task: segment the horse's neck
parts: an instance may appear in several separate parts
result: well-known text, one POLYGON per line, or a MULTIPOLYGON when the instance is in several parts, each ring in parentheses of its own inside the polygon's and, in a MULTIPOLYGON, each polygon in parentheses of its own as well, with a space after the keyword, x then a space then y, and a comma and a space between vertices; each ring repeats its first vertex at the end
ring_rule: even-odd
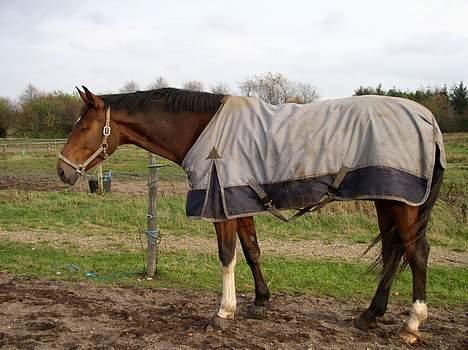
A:
POLYGON ((116 121, 119 125, 120 137, 120 144, 133 144, 151 152, 173 161, 178 164, 181 164, 187 153, 211 119, 213 115, 188 112, 173 113, 162 111, 152 111, 147 113, 140 113, 136 115, 130 116, 124 114, 120 115, 116 121))

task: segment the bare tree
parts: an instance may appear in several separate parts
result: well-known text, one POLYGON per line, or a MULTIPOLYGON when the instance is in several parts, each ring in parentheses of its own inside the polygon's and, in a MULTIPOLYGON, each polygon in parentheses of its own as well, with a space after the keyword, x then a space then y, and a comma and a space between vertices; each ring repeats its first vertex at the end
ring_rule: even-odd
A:
POLYGON ((161 76, 157 76, 154 82, 149 85, 148 84, 148 89, 158 89, 165 88, 170 86, 166 78, 165 78, 161 76))
POLYGON ((258 84, 255 78, 247 78, 239 83, 239 87, 242 95, 249 97, 257 95, 257 86, 258 84))
POLYGON ((230 89, 226 83, 222 82, 219 82, 214 85, 211 86, 210 91, 211 92, 217 94, 221 94, 226 95, 231 94, 231 93, 230 89))
POLYGON ((20 97, 20 101, 23 103, 25 103, 33 100, 37 98, 42 96, 44 93, 42 92, 36 87, 30 83, 29 82, 27 86, 20 97))
POLYGON ((255 76, 240 82, 239 86, 242 94, 246 96, 255 96, 271 104, 279 104, 288 102, 305 103, 311 102, 318 98, 317 90, 308 84, 290 81, 288 78, 280 73, 273 73, 269 72, 264 74, 255 76))
POLYGON ((190 81, 186 81, 183 85, 183 89, 193 91, 204 91, 204 86, 202 82, 197 80, 188 80, 190 81))
POLYGON ((295 89, 295 93, 297 100, 294 102, 304 104, 313 102, 319 98, 319 95, 317 89, 310 84, 308 83, 304 83, 298 82, 300 83, 296 83, 295 89))
POLYGON ((290 85, 291 85, 286 77, 279 73, 273 73, 269 72, 262 75, 256 75, 252 78, 247 79, 240 83, 240 91, 246 96, 256 96, 268 103, 275 104, 286 103, 289 96, 290 85))
POLYGON ((134 92, 139 90, 139 85, 134 80, 130 80, 126 82, 120 90, 121 93, 125 93, 134 92))

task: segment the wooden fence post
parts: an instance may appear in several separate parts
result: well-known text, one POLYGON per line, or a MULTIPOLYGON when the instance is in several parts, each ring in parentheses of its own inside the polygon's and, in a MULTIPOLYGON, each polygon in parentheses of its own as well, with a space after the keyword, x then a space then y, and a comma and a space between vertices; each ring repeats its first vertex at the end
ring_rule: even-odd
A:
POLYGON ((103 178, 103 169, 102 164, 101 162, 98 166, 98 175, 97 173, 98 181, 98 192, 102 194, 104 193, 103 178))
POLYGON ((146 230, 147 238, 147 277, 152 279, 157 269, 158 250, 159 236, 159 231, 157 227, 157 203, 156 199, 157 191, 157 156, 149 152, 149 164, 148 166, 149 170, 148 189, 148 203, 147 226, 147 232, 146 230))

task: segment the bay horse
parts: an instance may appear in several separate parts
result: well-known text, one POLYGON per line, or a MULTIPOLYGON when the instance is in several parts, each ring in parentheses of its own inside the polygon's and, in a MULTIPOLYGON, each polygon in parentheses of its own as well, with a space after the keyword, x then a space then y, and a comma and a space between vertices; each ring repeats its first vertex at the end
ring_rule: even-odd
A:
MULTIPOLYGON (((103 95, 96 95, 83 86, 84 91, 77 89, 85 104, 59 157, 56 171, 63 182, 72 185, 87 171, 111 155, 122 144, 132 144, 170 160, 179 166, 225 100, 225 95, 166 88, 132 93, 103 95)), ((443 165, 437 160, 434 165, 429 195, 423 204, 414 206, 395 200, 380 199, 374 200, 380 234, 371 244, 381 241, 381 253, 382 273, 374 296, 369 307, 355 320, 355 326, 363 330, 370 328, 386 312, 391 285, 399 268, 408 264, 411 268, 413 280, 413 303, 408 319, 401 329, 400 336, 406 343, 413 344, 421 337, 418 328, 427 318, 426 293, 426 281, 429 246, 426 236, 426 231, 431 210, 438 196, 443 176, 443 165)), ((235 317, 236 305, 234 272, 236 261, 236 233, 239 238, 246 260, 252 272, 255 285, 255 299, 248 309, 249 317, 262 318, 268 305, 270 293, 264 278, 260 263, 260 253, 253 216, 244 216, 214 222, 222 273, 222 294, 220 306, 212 321, 214 326, 223 329, 229 326, 229 321, 235 317)), ((435 159, 439 159, 440 149, 435 147, 435 159)))

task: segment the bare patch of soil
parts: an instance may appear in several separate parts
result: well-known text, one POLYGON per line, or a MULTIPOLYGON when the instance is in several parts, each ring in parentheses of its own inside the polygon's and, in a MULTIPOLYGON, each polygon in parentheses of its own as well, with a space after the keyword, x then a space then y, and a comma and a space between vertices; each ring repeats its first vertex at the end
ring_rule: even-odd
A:
POLYGON ((23 190, 45 191, 58 190, 67 188, 67 185, 61 182, 58 177, 56 178, 52 178, 49 176, 30 176, 26 175, 18 176, 12 176, 9 175, 5 176, 0 176, 0 190, 10 189, 23 190))
POLYGON ((439 349, 466 349, 468 345, 466 337, 468 333, 467 315, 463 310, 431 307, 428 321, 421 328, 423 337, 421 343, 409 348, 398 339, 398 331, 408 316, 409 306, 392 305, 377 327, 367 332, 357 330, 352 323, 364 306, 351 301, 343 302, 332 299, 303 296, 274 295, 265 320, 253 320, 245 318, 245 310, 251 301, 251 296, 238 295, 239 313, 226 331, 206 330, 219 303, 219 296, 213 293, 170 289, 128 287, 123 288, 99 286, 86 283, 75 283, 19 278, 0 272, 0 347, 8 349, 238 349, 391 349, 414 348, 439 349))
MULTIPOLYGON (((11 189, 26 191, 55 191, 67 189, 79 192, 90 192, 87 181, 82 180, 72 187, 62 183, 58 177, 42 176, 31 176, 23 175, 21 176, 0 176, 0 190, 11 189)), ((112 192, 136 195, 147 195, 148 191, 147 181, 144 180, 112 179, 112 192)), ((188 187, 185 181, 158 181, 158 196, 171 195, 185 195, 188 187)))

